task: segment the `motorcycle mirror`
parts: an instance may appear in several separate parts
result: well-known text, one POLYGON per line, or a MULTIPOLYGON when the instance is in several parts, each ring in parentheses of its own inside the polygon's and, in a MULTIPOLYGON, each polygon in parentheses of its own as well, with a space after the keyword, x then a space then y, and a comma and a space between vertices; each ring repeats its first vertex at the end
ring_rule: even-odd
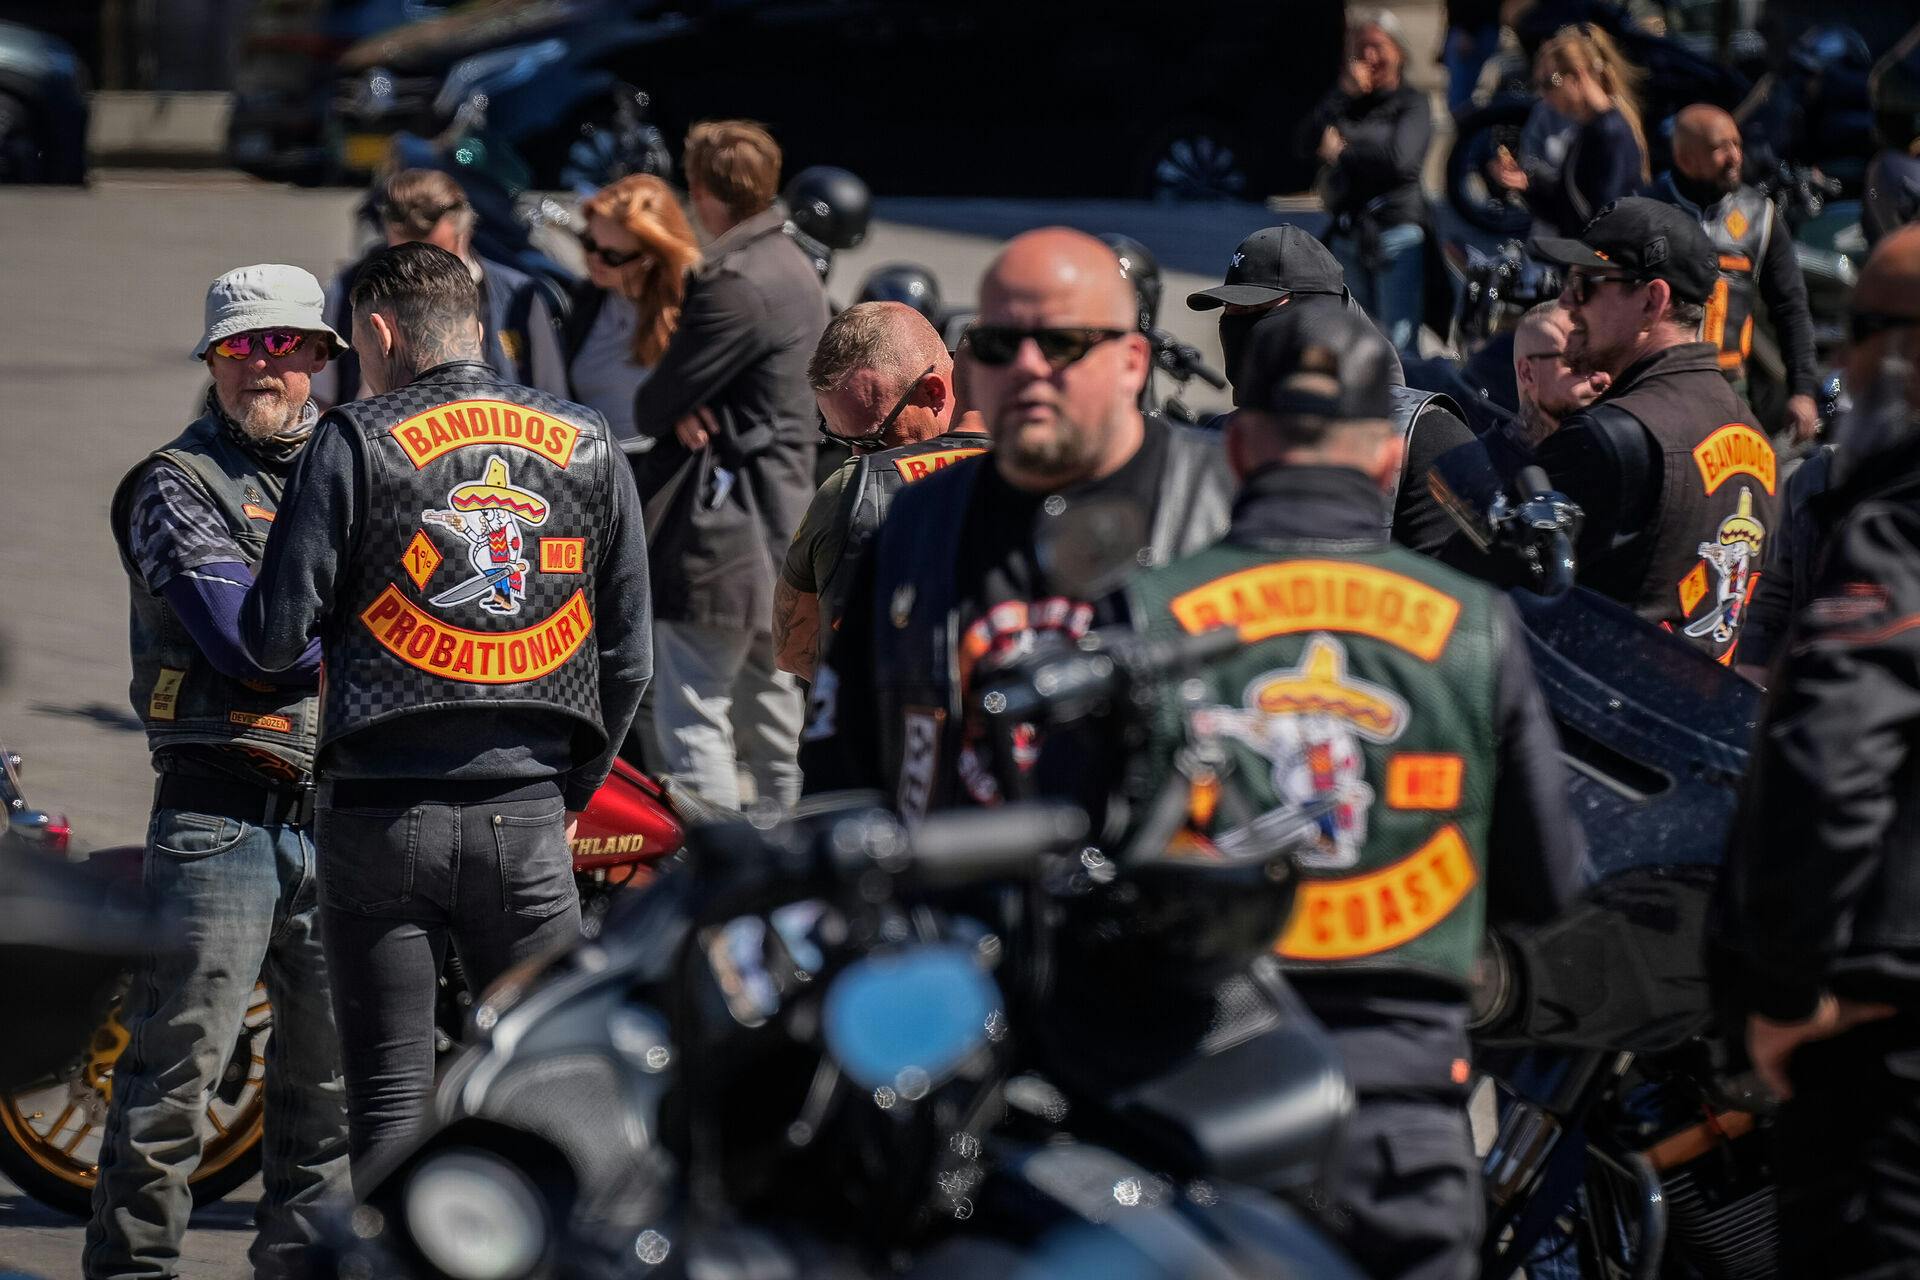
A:
POLYGON ((943 1081, 988 1042, 988 1023, 1000 1010, 999 992, 992 981, 983 973, 970 950, 953 944, 929 944, 898 953, 863 957, 834 979, 825 1000, 823 1026, 827 1048, 849 1079, 867 1090, 887 1089, 912 1102, 943 1081))
POLYGON ((1149 543, 1149 515, 1140 503, 1121 497, 1096 497, 1080 501, 1068 501, 1056 515, 1044 508, 1036 535, 1036 560, 1052 592, 1079 601, 1096 601, 1114 592, 1142 567, 1141 557, 1149 543))
POLYGON ((1425 478, 1430 492, 1441 507, 1483 552, 1493 543, 1495 536, 1491 515, 1505 491, 1505 486, 1483 447, 1476 441, 1449 450, 1436 459, 1425 478))

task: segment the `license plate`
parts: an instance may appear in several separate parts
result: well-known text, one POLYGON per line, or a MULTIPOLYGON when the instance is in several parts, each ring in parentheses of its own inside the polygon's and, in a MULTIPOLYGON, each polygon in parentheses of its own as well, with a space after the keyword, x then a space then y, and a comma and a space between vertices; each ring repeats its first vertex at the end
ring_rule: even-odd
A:
POLYGON ((388 135, 370 134, 350 134, 344 138, 342 148, 342 160, 345 168, 354 171, 374 172, 383 167, 388 159, 391 139, 388 135))

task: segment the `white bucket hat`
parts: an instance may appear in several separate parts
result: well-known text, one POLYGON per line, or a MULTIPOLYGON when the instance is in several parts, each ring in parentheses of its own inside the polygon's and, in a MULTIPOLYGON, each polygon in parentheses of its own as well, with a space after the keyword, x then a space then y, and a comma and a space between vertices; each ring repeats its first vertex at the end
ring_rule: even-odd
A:
POLYGON ((332 345, 332 354, 337 355, 349 344, 325 322, 324 294, 318 280, 304 269, 285 264, 261 264, 234 269, 217 278, 209 288, 205 300, 205 330, 191 357, 202 360, 213 345, 235 334, 266 329, 284 328, 325 335, 332 345))

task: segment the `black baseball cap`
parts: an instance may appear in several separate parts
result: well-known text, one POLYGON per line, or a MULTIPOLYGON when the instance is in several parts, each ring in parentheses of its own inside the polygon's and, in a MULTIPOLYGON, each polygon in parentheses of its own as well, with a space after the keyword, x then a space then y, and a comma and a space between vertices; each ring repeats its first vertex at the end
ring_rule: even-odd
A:
POLYGON ((1642 280, 1664 279, 1679 300, 1700 304, 1709 301, 1719 277, 1717 255, 1699 221, 1674 205, 1644 197, 1625 197, 1607 206, 1588 223, 1578 239, 1536 238, 1531 247, 1536 255, 1563 265, 1626 274, 1642 280))
POLYGON ((1340 264, 1319 240, 1295 225, 1282 225, 1258 230, 1241 242, 1231 260, 1222 285, 1188 295, 1187 304, 1191 310, 1204 311, 1228 305, 1259 305, 1291 293, 1325 293, 1339 295, 1345 292, 1344 275, 1340 264))
POLYGON ((1283 307, 1262 318, 1253 330, 1236 389, 1238 406, 1276 413, 1318 415, 1341 420, 1390 419, 1393 348, 1363 314, 1343 307, 1335 310, 1283 307))

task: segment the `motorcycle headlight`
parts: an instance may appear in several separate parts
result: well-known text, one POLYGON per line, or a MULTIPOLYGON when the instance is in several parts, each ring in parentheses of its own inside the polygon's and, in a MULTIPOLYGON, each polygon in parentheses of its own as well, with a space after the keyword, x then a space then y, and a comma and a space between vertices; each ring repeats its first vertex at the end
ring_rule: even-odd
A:
POLYGON ((404 1199, 405 1221, 412 1240, 429 1263, 454 1280, 513 1280, 531 1273, 547 1251, 550 1230, 543 1200, 524 1173, 496 1157, 473 1151, 453 1151, 428 1158, 409 1177, 404 1199))

